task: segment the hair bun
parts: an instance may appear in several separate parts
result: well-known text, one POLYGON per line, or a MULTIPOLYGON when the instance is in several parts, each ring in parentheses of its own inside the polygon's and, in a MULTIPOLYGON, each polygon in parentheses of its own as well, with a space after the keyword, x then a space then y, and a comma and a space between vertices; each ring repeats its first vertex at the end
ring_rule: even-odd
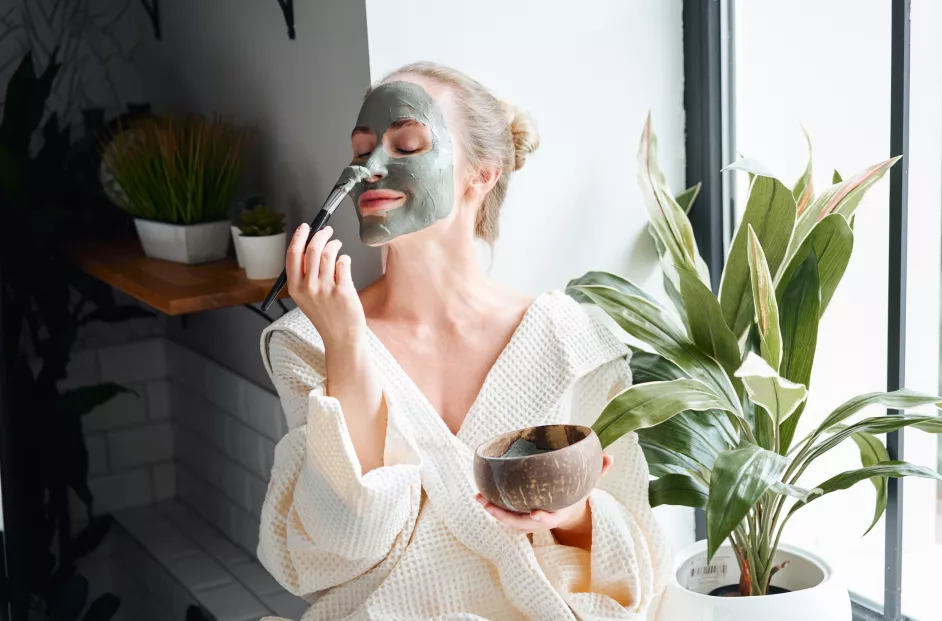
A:
POLYGON ((518 170, 523 167, 529 155, 539 147, 540 141, 538 132, 530 114, 506 102, 500 102, 507 115, 514 148, 514 170, 518 170))

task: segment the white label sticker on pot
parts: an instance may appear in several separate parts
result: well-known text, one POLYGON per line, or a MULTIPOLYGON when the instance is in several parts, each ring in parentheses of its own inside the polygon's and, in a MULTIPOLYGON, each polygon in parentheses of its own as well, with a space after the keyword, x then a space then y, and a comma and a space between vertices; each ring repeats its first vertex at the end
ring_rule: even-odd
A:
POLYGON ((678 575, 678 581, 688 590, 703 594, 707 594, 715 588, 733 583, 732 570, 735 566, 735 558, 733 552, 718 552, 709 563, 705 553, 692 557, 682 567, 678 575))

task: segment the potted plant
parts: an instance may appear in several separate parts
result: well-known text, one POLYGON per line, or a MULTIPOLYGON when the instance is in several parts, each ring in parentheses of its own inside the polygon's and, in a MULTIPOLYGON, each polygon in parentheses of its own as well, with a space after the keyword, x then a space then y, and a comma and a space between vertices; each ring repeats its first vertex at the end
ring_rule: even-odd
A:
POLYGON ((258 204, 242 212, 238 226, 239 234, 236 240, 237 251, 241 248, 242 260, 248 279, 269 279, 278 277, 284 268, 286 248, 286 234, 284 228, 284 215, 262 204, 258 204))
POLYGON ((843 181, 835 174, 834 184, 815 195, 810 163, 793 189, 755 165, 738 164, 751 173, 746 209, 730 248, 717 297, 711 292, 709 272, 700 256, 685 211, 696 197, 697 186, 673 198, 657 162, 656 143, 648 118, 639 149, 639 177, 672 308, 664 305, 639 287, 610 273, 591 272, 569 283, 568 292, 577 300, 599 306, 625 331, 646 347, 635 351, 631 364, 636 384, 611 399, 593 426, 604 447, 636 431, 654 478, 649 487, 650 505, 681 505, 705 509, 707 538, 678 555, 661 608, 661 620, 722 618, 730 621, 777 620, 829 621, 851 618, 849 596, 824 560, 800 548, 779 544, 790 517, 822 496, 868 480, 876 487, 875 525, 887 506, 887 477, 917 476, 942 479, 933 469, 891 459, 878 435, 912 426, 929 433, 942 432, 941 416, 901 413, 912 407, 938 405, 942 398, 904 390, 855 395, 824 418, 805 438, 793 438, 807 397, 820 320, 848 264, 853 244, 853 214, 864 194, 899 158, 883 161, 843 181), (858 445, 862 466, 807 485, 802 477, 810 463, 848 440, 858 445), (855 416, 872 404, 901 410, 869 417, 855 416), (731 582, 735 597, 717 597, 731 582))
POLYGON ((186 116, 182 117, 149 117, 136 120, 114 134, 104 148, 102 155, 102 182, 108 196, 132 216, 145 253, 149 257, 190 264, 223 259, 228 249, 230 226, 227 215, 242 173, 242 150, 247 136, 244 130, 222 119, 209 120, 186 116))

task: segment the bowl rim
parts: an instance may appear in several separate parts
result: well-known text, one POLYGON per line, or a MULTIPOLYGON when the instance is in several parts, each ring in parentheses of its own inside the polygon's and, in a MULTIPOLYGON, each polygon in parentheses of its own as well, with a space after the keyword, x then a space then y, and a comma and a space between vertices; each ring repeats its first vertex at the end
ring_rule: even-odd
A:
POLYGON ((589 439, 591 435, 596 435, 594 431, 590 426, 567 423, 548 423, 550 424, 528 426, 503 433, 493 437, 479 444, 475 451, 475 456, 485 460, 522 460, 566 450, 576 446, 589 439), (557 427, 559 426, 575 427, 587 431, 586 435, 578 441, 561 448, 541 453, 508 457, 501 456, 495 457, 484 456, 481 452, 484 447, 491 444, 508 435, 518 433, 532 429, 538 429, 544 427, 557 427))

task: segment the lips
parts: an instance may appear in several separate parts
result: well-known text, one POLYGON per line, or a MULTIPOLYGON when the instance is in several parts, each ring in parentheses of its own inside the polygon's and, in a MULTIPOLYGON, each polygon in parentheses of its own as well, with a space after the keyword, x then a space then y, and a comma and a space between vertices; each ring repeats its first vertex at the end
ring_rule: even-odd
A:
POLYGON ((378 213, 388 211, 402 205, 405 201, 406 197, 404 193, 391 190, 369 190, 360 195, 358 202, 358 207, 361 213, 378 213))

